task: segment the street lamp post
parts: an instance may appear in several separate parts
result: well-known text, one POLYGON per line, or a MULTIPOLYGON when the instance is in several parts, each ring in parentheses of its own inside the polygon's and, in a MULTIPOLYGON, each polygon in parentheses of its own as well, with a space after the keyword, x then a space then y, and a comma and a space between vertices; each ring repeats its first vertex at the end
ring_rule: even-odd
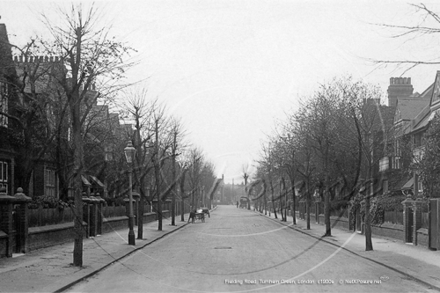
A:
POLYGON ((124 150, 127 162, 129 166, 129 223, 128 244, 131 245, 135 245, 134 220, 133 207, 132 179, 132 166, 133 158, 135 153, 135 149, 133 146, 131 141, 128 141, 127 147, 124 150))

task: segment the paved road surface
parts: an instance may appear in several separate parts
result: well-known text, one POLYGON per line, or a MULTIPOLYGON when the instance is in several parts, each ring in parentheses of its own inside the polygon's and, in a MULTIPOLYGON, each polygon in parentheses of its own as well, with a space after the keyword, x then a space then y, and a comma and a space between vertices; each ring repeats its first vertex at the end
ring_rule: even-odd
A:
POLYGON ((232 206, 219 206, 204 223, 199 222, 189 225, 175 233, 131 255, 120 262, 115 264, 93 277, 71 288, 69 292, 432 292, 424 286, 392 270, 352 254, 344 250, 284 226, 254 212, 232 206))

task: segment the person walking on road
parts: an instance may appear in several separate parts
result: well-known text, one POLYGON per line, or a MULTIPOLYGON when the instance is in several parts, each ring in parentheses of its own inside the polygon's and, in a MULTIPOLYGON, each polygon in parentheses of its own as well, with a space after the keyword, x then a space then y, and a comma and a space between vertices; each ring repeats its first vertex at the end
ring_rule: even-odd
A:
POLYGON ((195 222, 195 218, 196 212, 194 209, 193 211, 191 211, 189 216, 188 223, 189 223, 191 219, 192 224, 193 223, 195 222))

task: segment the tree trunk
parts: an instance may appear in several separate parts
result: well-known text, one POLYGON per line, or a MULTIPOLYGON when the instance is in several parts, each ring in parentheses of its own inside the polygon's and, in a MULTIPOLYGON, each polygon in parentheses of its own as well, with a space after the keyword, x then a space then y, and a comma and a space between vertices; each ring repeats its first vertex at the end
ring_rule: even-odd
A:
POLYGON ((185 221, 184 214, 185 210, 184 209, 184 195, 182 192, 181 197, 181 205, 180 209, 181 213, 181 221, 183 222, 185 221))
MULTIPOLYGON (((177 133, 174 133, 173 144, 173 148, 172 167, 172 182, 175 182, 176 180, 176 137, 177 133)), ((176 198, 176 184, 173 188, 172 193, 171 216, 171 225, 175 226, 175 216, 176 210, 175 212, 176 198)))
POLYGON ((83 146, 81 134, 80 114, 80 110, 79 95, 73 97, 71 106, 72 112, 72 134, 74 150, 74 166, 73 170, 74 174, 74 203, 75 207, 74 232, 75 236, 74 241, 73 264, 80 267, 83 266, 83 239, 84 235, 82 222, 83 218, 82 184, 82 177, 83 146))
POLYGON ((310 186, 308 180, 306 183, 306 202, 306 229, 309 230, 310 230, 310 186))
POLYGON ((160 196, 160 178, 159 169, 160 165, 159 156, 159 133, 158 122, 156 118, 155 125, 155 147, 156 151, 155 162, 155 173, 156 189, 157 207, 158 229, 160 231, 162 231, 162 204, 160 196))
POLYGON ((267 200, 265 195, 264 202, 264 207, 265 215, 267 215, 267 200))
POLYGON ((272 203, 274 215, 275 219, 278 219, 276 209, 275 201, 273 199, 273 194, 272 197, 272 203))
POLYGON ((293 225, 296 225, 296 197, 294 183, 294 179, 291 179, 292 189, 292 200, 291 215, 293 219, 293 225))
POLYGON ((330 193, 327 189, 327 186, 326 189, 324 191, 324 203, 325 207, 324 210, 325 224, 326 228, 324 236, 331 236, 331 231, 330 212, 330 193))
POLYGON ((141 194, 138 207, 138 218, 137 216, 138 223, 138 234, 137 239, 143 239, 143 220, 145 200, 145 197, 141 194))
POLYGON ((365 201, 365 233, 366 247, 366 251, 371 251, 373 250, 373 246, 371 236, 371 223, 370 204, 370 198, 373 193, 373 183, 371 183, 370 192, 370 194, 366 194, 365 201))

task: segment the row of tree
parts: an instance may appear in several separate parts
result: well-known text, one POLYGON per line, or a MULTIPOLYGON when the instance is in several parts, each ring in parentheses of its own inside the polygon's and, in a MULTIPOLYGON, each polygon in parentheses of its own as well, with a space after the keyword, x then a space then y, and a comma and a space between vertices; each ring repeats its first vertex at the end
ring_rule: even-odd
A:
MULTIPOLYGON (((440 163, 438 159, 440 155, 440 118, 437 114, 428 125, 428 129, 422 138, 423 156, 415 157, 413 151, 415 146, 410 135, 397 134, 393 127, 394 109, 380 104, 381 93, 378 87, 348 77, 335 79, 323 85, 294 112, 288 115, 275 132, 262 147, 262 153, 256 175, 248 190, 256 189, 260 191, 252 197, 257 207, 265 206, 271 203, 275 212, 277 207, 288 208, 287 193, 291 194, 291 210, 295 210, 295 187, 301 191, 300 198, 306 202, 307 210, 307 228, 310 229, 310 201, 312 196, 316 199, 324 201, 325 211, 325 236, 331 236, 330 210, 351 201, 352 206, 362 208, 364 216, 366 243, 366 250, 372 250, 371 235, 371 225, 372 215, 377 215, 380 204, 387 205, 393 202, 391 193, 382 193, 382 179, 378 171, 380 157, 398 155, 402 160, 402 167, 399 171, 391 170, 390 180, 399 180, 416 172, 424 186, 422 198, 438 197, 439 185, 440 163), (399 147, 397 151, 392 145, 398 141, 399 147)), ((391 38, 402 38, 410 43, 427 38, 431 44, 439 32, 440 16, 434 11, 422 3, 410 5, 418 16, 416 24, 376 24, 395 32, 391 38)), ((392 64, 403 67, 404 73, 419 65, 439 65, 438 57, 427 60, 417 57, 413 59, 385 60, 369 59, 373 64, 386 66, 392 64)), ((400 206, 401 197, 395 203, 400 206)))
POLYGON ((42 15, 50 35, 35 37, 24 46, 12 45, 12 52, 20 56, 9 64, 9 74, 6 78, 11 99, 7 110, 0 113, 9 120, 8 128, 0 127, 3 133, 16 153, 16 181, 29 195, 31 178, 36 167, 43 162, 52 162, 58 174, 61 200, 69 200, 69 194, 73 194, 74 199, 72 207, 75 213, 75 240, 73 262, 74 266, 83 266, 83 236, 83 174, 93 174, 105 182, 109 182, 107 192, 112 195, 127 194, 129 189, 138 189, 142 201, 157 201, 158 229, 162 230, 162 217, 161 202, 172 198, 172 225, 175 224, 175 201, 179 199, 183 202, 186 198, 190 199, 191 210, 212 199, 216 179, 213 164, 207 161, 202 151, 185 141, 183 126, 178 120, 166 114, 166 107, 156 100, 148 101, 147 91, 125 81, 125 72, 137 63, 131 60, 135 50, 111 36, 108 26, 98 27, 101 12, 93 5, 84 8, 82 4, 73 4, 67 9, 60 9, 56 19, 42 15), (124 149, 127 145, 127 140, 131 141, 136 150, 133 186, 128 186, 127 174, 129 170, 124 157, 124 149), (120 126, 119 118, 124 118, 130 127, 120 126), (120 112, 116 115, 109 114, 109 110, 120 112))
MULTIPOLYGON (((310 229, 310 206, 312 198, 324 201, 325 231, 324 236, 331 236, 330 208, 345 207, 348 202, 361 194, 365 202, 365 209, 369 211, 371 198, 381 186, 380 182, 376 182, 379 159, 388 153, 386 140, 390 134, 392 123, 382 120, 388 116, 389 108, 380 104, 381 93, 378 87, 359 81, 355 81, 350 77, 335 79, 323 85, 309 98, 301 102, 297 110, 287 115, 286 119, 279 124, 274 135, 270 136, 262 148, 262 153, 254 181, 264 182, 258 187, 266 192, 267 196, 259 195, 256 200, 271 205, 276 217, 277 206, 282 209, 282 219, 286 220, 286 209, 296 210, 296 190, 300 190, 300 197, 305 201, 307 209, 307 228, 310 229)), ((367 250, 372 249, 371 238, 370 213, 366 213, 365 219, 367 250)))

